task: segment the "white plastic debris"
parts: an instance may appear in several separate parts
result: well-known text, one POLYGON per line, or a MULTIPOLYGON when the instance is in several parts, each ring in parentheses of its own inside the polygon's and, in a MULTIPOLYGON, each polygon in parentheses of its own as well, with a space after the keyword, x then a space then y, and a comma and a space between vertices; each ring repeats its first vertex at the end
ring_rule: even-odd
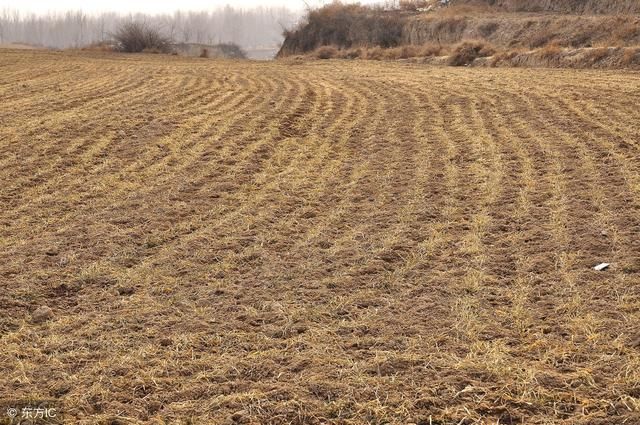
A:
POLYGON ((594 267, 594 270, 598 271, 602 271, 608 268, 611 265, 608 263, 602 263, 594 267))

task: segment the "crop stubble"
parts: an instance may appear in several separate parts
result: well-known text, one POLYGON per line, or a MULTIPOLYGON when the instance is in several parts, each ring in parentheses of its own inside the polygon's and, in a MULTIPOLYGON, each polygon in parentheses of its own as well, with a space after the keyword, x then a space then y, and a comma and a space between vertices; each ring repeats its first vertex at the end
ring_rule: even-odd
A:
POLYGON ((67 417, 79 423, 120 420, 267 423, 463 423, 604 424, 640 421, 640 312, 640 113, 640 74, 618 71, 495 69, 456 69, 354 61, 256 63, 6 50, 0 54, 0 370, 0 398, 61 398, 67 417), (34 320, 31 315, 44 304, 54 311, 49 321, 34 320), (590 268, 603 260, 614 265, 604 273, 590 268))

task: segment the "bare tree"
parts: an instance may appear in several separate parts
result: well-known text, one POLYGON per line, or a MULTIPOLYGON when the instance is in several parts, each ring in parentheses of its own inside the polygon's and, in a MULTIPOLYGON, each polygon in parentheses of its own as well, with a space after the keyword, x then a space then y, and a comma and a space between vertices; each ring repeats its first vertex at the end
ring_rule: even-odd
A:
POLYGON ((123 23, 114 34, 113 37, 117 44, 119 49, 124 52, 133 53, 148 51, 163 52, 165 53, 170 51, 170 40, 164 36, 156 29, 151 27, 143 22, 137 21, 123 23))
POLYGON ((17 10, 5 8, 0 12, 0 41, 4 43, 9 42, 17 42, 58 48, 77 47, 105 41, 125 22, 138 21, 157 29, 164 37, 177 42, 220 43, 225 42, 238 44, 247 49, 259 48, 268 46, 275 47, 282 41, 280 24, 291 25, 298 19, 298 15, 283 7, 258 7, 253 9, 243 10, 228 6, 210 11, 196 12, 178 12, 162 15, 148 15, 140 14, 125 16, 114 13, 107 13, 88 15, 80 11, 72 11, 65 13, 51 13, 44 15, 22 14, 17 10))

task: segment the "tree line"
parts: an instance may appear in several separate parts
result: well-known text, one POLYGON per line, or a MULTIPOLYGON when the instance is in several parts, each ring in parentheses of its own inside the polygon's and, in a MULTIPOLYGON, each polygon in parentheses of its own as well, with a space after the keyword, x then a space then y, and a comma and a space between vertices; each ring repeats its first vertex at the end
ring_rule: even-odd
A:
POLYGON ((241 9, 227 6, 210 11, 177 11, 172 14, 151 15, 139 13, 125 15, 111 12, 95 14, 90 14, 80 11, 72 11, 46 14, 22 13, 18 10, 6 9, 0 10, 0 44, 9 43, 21 43, 52 48, 76 48, 110 40, 117 29, 127 22, 143 22, 147 25, 156 29, 175 43, 200 43, 205 44, 234 43, 248 49, 271 47, 281 44, 283 29, 292 26, 298 19, 297 14, 284 7, 258 7, 250 9, 241 9))

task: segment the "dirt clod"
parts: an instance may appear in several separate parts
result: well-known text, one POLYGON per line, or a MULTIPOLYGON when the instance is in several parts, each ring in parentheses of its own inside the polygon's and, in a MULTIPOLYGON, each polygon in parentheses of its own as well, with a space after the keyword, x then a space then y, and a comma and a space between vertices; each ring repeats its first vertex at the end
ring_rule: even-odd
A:
POLYGON ((37 324, 41 324, 54 318, 54 312, 50 307, 46 306, 41 306, 36 309, 32 314, 32 322, 37 324))

